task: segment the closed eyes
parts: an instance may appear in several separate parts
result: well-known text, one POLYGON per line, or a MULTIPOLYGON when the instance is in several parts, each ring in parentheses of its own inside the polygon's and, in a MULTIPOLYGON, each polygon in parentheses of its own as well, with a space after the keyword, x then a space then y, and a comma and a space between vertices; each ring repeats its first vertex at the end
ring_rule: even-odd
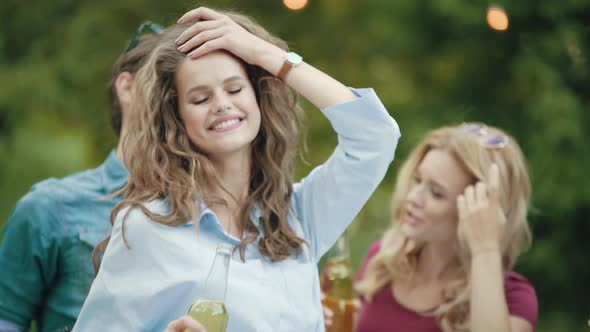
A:
MULTIPOLYGON (((240 87, 232 89, 226 91, 227 94, 233 95, 237 94, 243 90, 243 87, 240 87)), ((203 104, 209 100, 209 97, 203 97, 205 98, 198 99, 192 102, 192 103, 196 105, 200 105, 203 104)))

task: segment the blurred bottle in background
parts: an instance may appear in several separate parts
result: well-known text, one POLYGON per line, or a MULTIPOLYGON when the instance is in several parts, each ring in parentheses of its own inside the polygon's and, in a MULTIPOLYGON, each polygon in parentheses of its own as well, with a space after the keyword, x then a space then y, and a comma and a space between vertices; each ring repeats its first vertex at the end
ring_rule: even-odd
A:
POLYGON ((332 326, 326 326, 326 332, 353 332, 354 328, 354 321, 355 307, 354 303, 355 295, 353 287, 353 273, 350 261, 350 256, 347 233, 345 232, 337 241, 335 245, 326 253, 326 264, 320 275, 320 283, 322 292, 324 296, 322 304, 333 312, 332 322, 332 326))
POLYGON ((206 328, 207 332, 225 332, 227 327, 229 316, 226 307, 224 303, 226 294, 228 279, 229 266, 232 254, 232 247, 227 244, 221 243, 217 245, 215 258, 206 280, 204 290, 204 296, 191 305, 189 309, 189 315, 201 323, 206 328))

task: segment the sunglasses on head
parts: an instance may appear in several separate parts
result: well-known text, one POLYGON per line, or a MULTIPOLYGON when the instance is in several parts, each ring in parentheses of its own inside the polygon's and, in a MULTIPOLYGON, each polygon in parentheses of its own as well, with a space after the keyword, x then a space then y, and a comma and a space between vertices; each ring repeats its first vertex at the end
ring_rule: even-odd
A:
POLYGON ((143 21, 138 28, 135 35, 131 41, 125 52, 129 52, 131 50, 136 47, 142 34, 143 34, 146 29, 152 32, 152 33, 159 34, 164 30, 164 27, 158 24, 154 23, 150 21, 143 21))
POLYGON ((481 123, 464 123, 459 127, 463 130, 469 133, 477 135, 478 143, 484 147, 490 149, 499 149, 503 148, 507 145, 508 141, 507 137, 503 135, 494 133, 490 131, 486 125, 481 123))

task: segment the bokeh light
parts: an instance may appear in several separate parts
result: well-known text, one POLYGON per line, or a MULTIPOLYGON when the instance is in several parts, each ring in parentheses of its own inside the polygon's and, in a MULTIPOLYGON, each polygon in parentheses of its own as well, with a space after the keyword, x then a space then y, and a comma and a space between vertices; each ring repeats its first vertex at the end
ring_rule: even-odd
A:
POLYGON ((307 0, 283 0, 284 5, 288 8, 292 10, 300 10, 306 6, 308 2, 307 0))
POLYGON ((491 5, 488 9, 487 14, 487 22, 490 27, 495 30, 500 31, 505 31, 508 29, 509 23, 508 17, 504 9, 499 6, 495 5, 491 5))

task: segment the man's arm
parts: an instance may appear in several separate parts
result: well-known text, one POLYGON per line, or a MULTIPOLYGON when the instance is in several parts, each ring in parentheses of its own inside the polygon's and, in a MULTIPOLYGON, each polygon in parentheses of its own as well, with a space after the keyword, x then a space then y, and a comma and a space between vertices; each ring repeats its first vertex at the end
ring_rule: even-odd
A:
POLYGON ((2 239, 0 245, 0 320, 26 331, 41 308, 45 289, 50 285, 55 277, 57 269, 58 249, 55 239, 63 230, 60 224, 59 212, 56 197, 42 187, 31 191, 18 202, 11 216, 4 227, 2 239))

